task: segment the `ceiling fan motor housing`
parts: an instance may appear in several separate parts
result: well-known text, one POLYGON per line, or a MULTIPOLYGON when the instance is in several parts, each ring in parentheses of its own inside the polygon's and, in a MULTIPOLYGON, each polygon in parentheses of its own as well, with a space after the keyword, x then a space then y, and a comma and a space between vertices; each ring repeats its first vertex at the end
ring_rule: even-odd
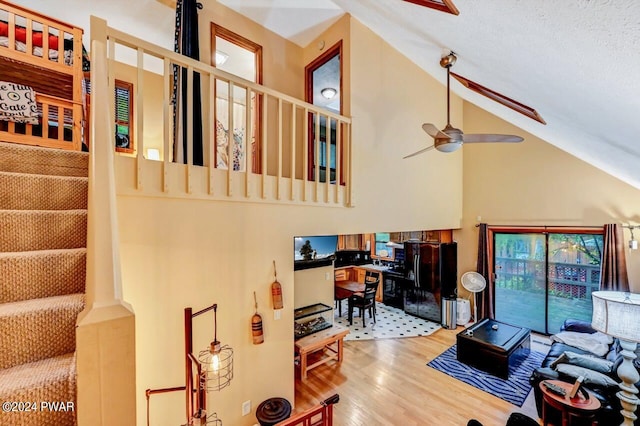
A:
POLYGON ((441 152, 453 152, 457 150, 462 146, 463 140, 463 134, 461 130, 453 127, 448 123, 445 128, 441 131, 450 137, 448 138, 442 138, 436 137, 434 144, 436 149, 441 152))

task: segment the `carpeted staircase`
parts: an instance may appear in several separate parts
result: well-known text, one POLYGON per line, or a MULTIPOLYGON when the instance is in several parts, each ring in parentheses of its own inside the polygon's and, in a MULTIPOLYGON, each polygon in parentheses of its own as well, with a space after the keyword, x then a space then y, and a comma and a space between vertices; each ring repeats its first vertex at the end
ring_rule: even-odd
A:
POLYGON ((15 402, 12 406, 5 404, 0 412, 0 426, 63 426, 76 424, 75 405, 76 399, 75 330, 77 316, 84 306, 87 217, 88 155, 84 153, 41 148, 0 142, 0 403, 15 402))

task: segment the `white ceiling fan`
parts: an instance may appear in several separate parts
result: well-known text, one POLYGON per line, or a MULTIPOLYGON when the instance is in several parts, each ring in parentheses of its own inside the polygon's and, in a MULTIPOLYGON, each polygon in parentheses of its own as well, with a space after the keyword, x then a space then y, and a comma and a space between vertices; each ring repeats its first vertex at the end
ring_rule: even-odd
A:
POLYGON ((422 153, 434 148, 442 152, 451 152, 455 151, 461 147, 463 143, 511 142, 512 143, 524 141, 522 137, 514 135, 492 134, 464 134, 461 130, 454 127, 450 124, 450 68, 456 62, 457 58, 452 51, 447 55, 442 57, 440 61, 440 65, 447 70, 447 123, 444 129, 440 130, 433 124, 429 123, 424 123, 421 128, 430 136, 434 139, 434 144, 404 157, 406 159, 422 153))

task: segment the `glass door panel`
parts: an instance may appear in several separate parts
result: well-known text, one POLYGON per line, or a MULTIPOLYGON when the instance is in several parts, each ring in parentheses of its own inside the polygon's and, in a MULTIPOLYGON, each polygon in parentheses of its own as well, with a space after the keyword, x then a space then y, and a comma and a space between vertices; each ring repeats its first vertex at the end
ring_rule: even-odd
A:
POLYGON ((495 316, 497 320, 510 324, 526 327, 539 332, 545 332, 546 307, 545 294, 545 236, 541 234, 522 234, 496 233, 494 243, 495 271, 496 276, 495 287, 495 316))
POLYGON ((548 246, 548 325, 549 333, 557 333, 565 319, 569 317, 591 322, 592 306, 591 292, 599 290, 601 250, 603 242, 603 235, 577 234, 550 234, 548 246))
POLYGON ((513 233, 494 233, 495 307, 495 318, 503 322, 526 327, 543 334, 553 334, 558 332, 565 319, 569 318, 590 321, 592 310, 591 292, 599 289, 600 272, 603 238, 601 234, 577 234, 552 232, 538 233, 513 233))

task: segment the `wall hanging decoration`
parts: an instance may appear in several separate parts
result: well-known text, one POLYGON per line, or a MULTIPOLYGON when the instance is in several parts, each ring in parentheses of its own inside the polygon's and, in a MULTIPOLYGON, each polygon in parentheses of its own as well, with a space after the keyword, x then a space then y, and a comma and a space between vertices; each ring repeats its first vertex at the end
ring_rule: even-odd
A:
POLYGON ((283 309, 283 301, 281 284, 277 281, 277 273, 275 260, 273 261, 274 271, 274 281, 271 285, 272 298, 273 304, 273 310, 283 309))
POLYGON ((253 344, 260 344, 264 342, 262 319, 258 312, 258 307, 257 298, 254 290, 255 312, 252 318, 251 322, 252 328, 252 332, 253 344))

